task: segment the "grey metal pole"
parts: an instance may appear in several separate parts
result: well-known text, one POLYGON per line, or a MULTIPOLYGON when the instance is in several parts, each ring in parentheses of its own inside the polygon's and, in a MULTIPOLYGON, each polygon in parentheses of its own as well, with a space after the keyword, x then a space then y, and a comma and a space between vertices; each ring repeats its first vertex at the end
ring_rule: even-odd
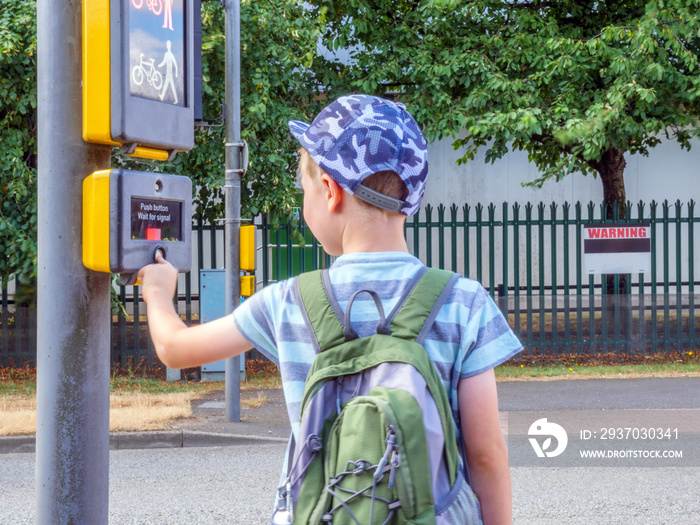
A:
POLYGON ((108 520, 110 275, 85 270, 81 258, 82 204, 82 180, 93 171, 110 167, 110 147, 86 144, 81 138, 81 3, 68 0, 39 0, 37 7, 38 65, 38 288, 36 480, 37 524, 105 524, 108 520))
MULTIPOLYGON (((225 132, 226 136, 225 177, 225 230, 226 246, 225 250, 226 284, 226 314, 231 313, 240 302, 240 240, 241 208, 241 178, 242 174, 241 157, 240 84, 240 0, 225 0, 225 69, 226 73, 225 104, 225 132)), ((225 360, 225 387, 226 413, 228 421, 240 422, 240 356, 225 360)))

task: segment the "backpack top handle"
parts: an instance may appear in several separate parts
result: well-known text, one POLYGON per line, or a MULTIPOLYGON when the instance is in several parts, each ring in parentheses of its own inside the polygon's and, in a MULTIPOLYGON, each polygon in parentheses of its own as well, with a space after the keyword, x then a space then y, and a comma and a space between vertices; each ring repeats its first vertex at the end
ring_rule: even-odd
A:
POLYGON ((358 338, 359 337, 355 330, 352 328, 350 318, 352 304, 357 296, 362 293, 368 293, 373 299, 378 311, 380 319, 376 328, 376 334, 391 335, 391 331, 386 319, 381 301, 377 293, 371 290, 359 290, 354 293, 349 300, 344 315, 344 320, 343 324, 344 330, 344 336, 346 341, 350 341, 358 338))

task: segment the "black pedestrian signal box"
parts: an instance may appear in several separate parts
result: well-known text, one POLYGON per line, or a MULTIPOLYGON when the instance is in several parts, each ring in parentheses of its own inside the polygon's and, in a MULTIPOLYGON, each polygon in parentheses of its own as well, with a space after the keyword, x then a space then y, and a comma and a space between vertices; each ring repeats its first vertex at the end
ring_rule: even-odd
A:
POLYGON ((83 262, 86 267, 96 271, 126 274, 126 282, 133 283, 135 275, 143 266, 155 262, 156 254, 160 254, 181 272, 189 272, 191 267, 191 206, 192 184, 188 177, 173 175, 123 170, 101 170, 91 174, 83 181, 83 262))
POLYGON ((163 160, 171 159, 177 151, 189 151, 194 145, 194 31, 192 2, 184 0, 83 0, 83 137, 85 141, 122 147, 123 151, 134 156, 163 160))

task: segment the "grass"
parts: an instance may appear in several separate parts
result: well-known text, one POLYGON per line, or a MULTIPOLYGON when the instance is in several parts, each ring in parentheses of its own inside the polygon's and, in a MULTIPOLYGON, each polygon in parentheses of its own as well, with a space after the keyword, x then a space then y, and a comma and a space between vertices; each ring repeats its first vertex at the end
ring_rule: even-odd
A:
POLYGON ((159 430, 165 428, 169 422, 175 419, 191 417, 191 402, 198 397, 198 391, 183 391, 185 392, 151 394, 139 392, 123 392, 110 395, 110 431, 132 431, 159 430))
MULTIPOLYGON (((197 391, 153 394, 134 392, 123 392, 110 395, 110 431, 128 431, 159 430, 165 428, 170 421, 191 416, 191 401, 197 397, 197 391)), ((36 397, 32 395, 0 395, 0 436, 33 434, 36 428, 36 397)))
POLYGON ((258 390, 254 396, 246 398, 241 398, 241 406, 244 408, 253 409, 258 408, 266 404, 270 399, 268 395, 262 390, 258 390))
MULTIPOLYGON (((166 382, 164 369, 143 370, 138 368, 114 371, 110 379, 110 431, 141 431, 166 429, 173 420, 190 417, 192 413, 192 402, 210 393, 225 389, 223 382, 176 381, 166 382)), ((24 368, 0 368, 0 436, 33 434, 36 428, 36 369, 24 368)), ((241 408, 257 408, 270 401, 264 389, 280 387, 281 383, 279 372, 272 363, 248 361, 246 382, 241 383, 241 408)))
MULTIPOLYGON (((137 369, 116 370, 111 376, 110 415, 110 431, 158 430, 168 428, 168 424, 175 419, 191 417, 192 401, 224 388, 224 382, 166 381, 164 369, 143 370, 137 369)), ((700 376, 700 353, 691 351, 681 353, 649 355, 554 355, 517 357, 496 368, 497 381, 563 380, 570 379, 700 376)), ((0 369, 0 436, 34 433, 36 426, 36 369, 0 369)), ((246 361, 246 381, 241 384, 241 407, 246 408, 258 408, 270 400, 264 390, 281 387, 280 374, 275 365, 266 361, 246 361)), ((192 371, 186 371, 183 377, 188 377, 192 371)))
POLYGON ((246 360, 246 382, 241 384, 241 390, 251 389, 255 390, 260 389, 281 387, 281 378, 279 370, 275 364, 269 361, 258 361, 246 360))
POLYGON ((36 404, 35 397, 31 396, 14 394, 0 396, 0 436, 28 434, 33 433, 36 426, 36 404))
POLYGON ((496 368, 496 376, 499 381, 547 380, 608 378, 615 377, 633 378, 646 377, 682 377, 689 376, 700 377, 700 353, 691 351, 679 353, 646 355, 622 355, 610 354, 598 355, 524 356, 515 358, 496 368))

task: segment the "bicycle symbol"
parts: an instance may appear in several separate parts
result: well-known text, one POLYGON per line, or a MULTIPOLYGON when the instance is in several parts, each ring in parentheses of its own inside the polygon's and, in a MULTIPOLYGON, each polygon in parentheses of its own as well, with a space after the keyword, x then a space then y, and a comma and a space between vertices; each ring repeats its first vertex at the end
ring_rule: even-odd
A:
MULTIPOLYGON (((162 11, 163 7, 163 0, 145 0, 147 8, 151 11, 156 15, 160 15, 162 11)), ((140 9, 144 5, 144 0, 131 0, 133 5, 136 9, 140 9)))
POLYGON ((163 76, 155 67, 155 57, 149 61, 144 61, 144 54, 140 53, 140 63, 132 68, 132 79, 136 85, 141 85, 145 78, 152 87, 156 90, 160 90, 163 83, 163 76))

